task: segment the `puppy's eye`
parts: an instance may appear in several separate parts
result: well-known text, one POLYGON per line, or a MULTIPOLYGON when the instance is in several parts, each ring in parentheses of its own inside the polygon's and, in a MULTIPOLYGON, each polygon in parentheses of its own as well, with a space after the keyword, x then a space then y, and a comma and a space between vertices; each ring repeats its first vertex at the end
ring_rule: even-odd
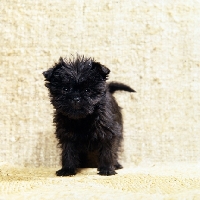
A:
POLYGON ((70 89, 66 87, 63 87, 62 89, 62 93, 66 93, 70 91, 70 89))
POLYGON ((84 91, 88 93, 91 91, 89 88, 86 88, 84 91))

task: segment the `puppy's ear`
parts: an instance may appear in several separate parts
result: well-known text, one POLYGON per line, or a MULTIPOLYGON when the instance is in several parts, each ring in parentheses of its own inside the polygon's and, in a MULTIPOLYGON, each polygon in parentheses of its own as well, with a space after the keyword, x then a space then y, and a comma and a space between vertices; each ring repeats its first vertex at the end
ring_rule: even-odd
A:
POLYGON ((93 60, 92 64, 92 68, 97 70, 100 74, 100 76, 101 74, 103 78, 106 79, 108 75, 110 72, 110 70, 106 67, 105 66, 100 64, 99 62, 94 62, 93 60))
POLYGON ((49 81, 50 81, 50 79, 52 75, 54 68, 52 68, 48 69, 48 70, 43 72, 43 74, 46 80, 49 81))
POLYGON ((46 80, 49 81, 50 81, 52 75, 55 70, 61 67, 62 67, 62 66, 64 62, 62 57, 60 57, 59 62, 55 64, 56 65, 52 68, 48 69, 48 70, 43 72, 43 74, 46 80))

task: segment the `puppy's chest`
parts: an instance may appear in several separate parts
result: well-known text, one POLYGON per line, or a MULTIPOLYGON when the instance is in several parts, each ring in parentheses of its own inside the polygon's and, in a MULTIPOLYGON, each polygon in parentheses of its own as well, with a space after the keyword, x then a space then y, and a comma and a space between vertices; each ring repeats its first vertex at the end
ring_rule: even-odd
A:
POLYGON ((93 136, 95 136, 96 131, 97 131, 95 127, 95 122, 93 120, 87 121, 89 120, 76 120, 78 121, 74 120, 76 121, 70 122, 65 123, 65 128, 74 135, 77 139, 81 139, 85 140, 89 138, 93 138, 93 136))
POLYGON ((100 139, 97 133, 98 133, 98 130, 94 127, 92 123, 88 123, 80 124, 82 123, 77 123, 76 126, 74 126, 72 131, 74 135, 75 143, 77 144, 77 148, 81 150, 82 151, 94 151, 98 149, 99 148, 100 140, 100 139))

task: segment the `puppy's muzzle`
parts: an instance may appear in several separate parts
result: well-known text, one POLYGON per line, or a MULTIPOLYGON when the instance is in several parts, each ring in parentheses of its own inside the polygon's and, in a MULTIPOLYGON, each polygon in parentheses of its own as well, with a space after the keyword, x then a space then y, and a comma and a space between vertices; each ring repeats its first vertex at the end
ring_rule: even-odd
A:
POLYGON ((74 96, 72 99, 72 105, 74 109, 81 109, 81 97, 78 96, 74 96))
POLYGON ((73 101, 78 103, 78 101, 79 103, 81 98, 80 97, 75 97, 74 96, 73 101))

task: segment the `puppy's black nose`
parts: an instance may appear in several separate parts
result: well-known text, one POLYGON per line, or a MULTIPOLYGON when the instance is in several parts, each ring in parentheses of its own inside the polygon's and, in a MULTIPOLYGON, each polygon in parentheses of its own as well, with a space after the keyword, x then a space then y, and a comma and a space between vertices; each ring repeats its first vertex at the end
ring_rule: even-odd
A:
POLYGON ((80 97, 74 97, 73 99, 74 101, 79 102, 80 101, 80 97))

